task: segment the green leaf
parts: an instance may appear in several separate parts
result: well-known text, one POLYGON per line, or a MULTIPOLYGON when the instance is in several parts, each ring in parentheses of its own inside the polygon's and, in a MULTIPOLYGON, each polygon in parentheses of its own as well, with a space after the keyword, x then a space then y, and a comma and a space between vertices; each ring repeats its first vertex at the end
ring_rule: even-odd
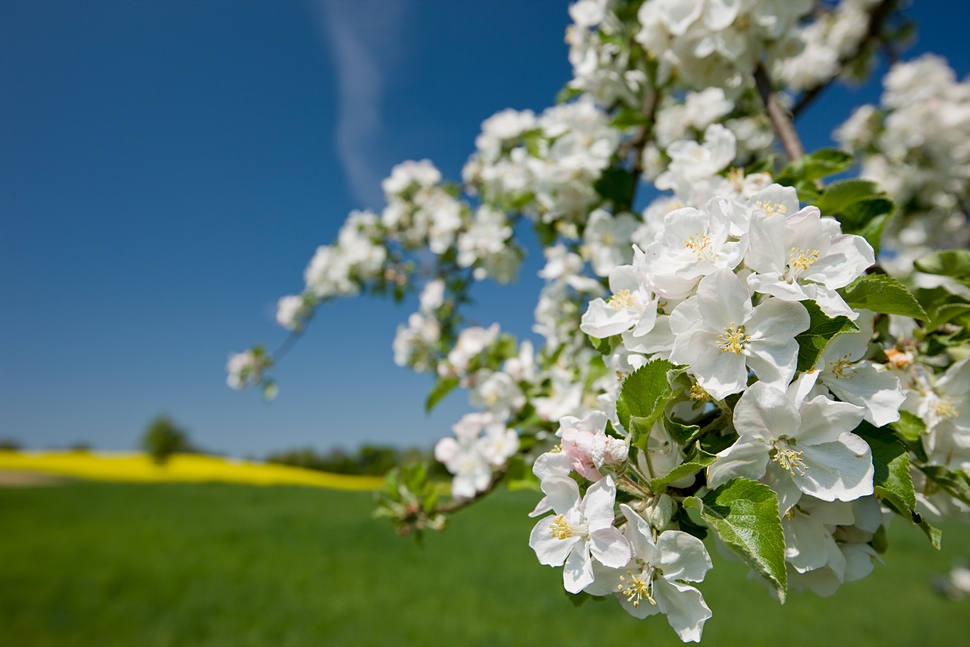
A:
POLYGON ((799 181, 810 182, 848 169, 855 161, 851 154, 835 149, 821 149, 804 156, 786 166, 779 174, 776 180, 779 184, 794 185, 799 181))
POLYGON ((918 519, 917 524, 920 528, 926 534, 930 541, 932 546, 937 550, 941 550, 942 538, 942 531, 933 526, 927 521, 916 515, 914 516, 918 519))
POLYGON ((696 537, 702 540, 706 539, 708 533, 707 528, 696 523, 692 520, 686 509, 679 507, 674 515, 672 520, 676 522, 680 530, 696 537))
POLYGON ((919 442, 922 435, 926 430, 925 422, 918 416, 906 410, 899 410, 900 419, 890 424, 900 437, 910 442, 919 442))
POLYGON ((771 488, 763 484, 743 478, 737 478, 707 493, 703 498, 689 497, 682 503, 685 507, 697 509, 703 519, 717 534, 720 539, 748 565, 768 580, 775 588, 781 601, 785 600, 787 589, 787 572, 785 562, 785 540, 778 512, 778 500, 771 488))
POLYGON ((920 468, 928 478, 932 480, 940 487, 949 494, 965 503, 970 504, 970 477, 964 472, 960 470, 950 470, 943 466, 937 465, 921 466, 920 468))
POLYGON ((639 368, 626 378, 622 384, 617 402, 617 415, 621 424, 631 435, 631 441, 634 445, 645 449, 647 440, 653 424, 662 414, 665 406, 672 396, 672 390, 667 373, 676 367, 667 360, 655 360, 639 368))
POLYGON ((849 306, 856 308, 865 308, 877 313, 892 314, 907 316, 924 321, 928 319, 925 312, 907 288, 900 282, 886 275, 865 275, 844 289, 843 297, 849 306))
POLYGON ((612 122, 613 127, 620 129, 624 129, 630 127, 643 126, 649 123, 649 119, 640 110, 627 106, 623 106, 614 116, 612 122))
POLYGON ((508 470, 504 478, 507 487, 510 491, 527 490, 541 492, 539 479, 534 474, 530 466, 526 464, 521 455, 516 455, 510 461, 508 470))
POLYGON ((676 467, 667 474, 663 476, 653 479, 649 483, 650 489, 656 492, 662 492, 669 484, 686 477, 698 473, 714 462, 717 457, 706 452, 696 444, 692 449, 685 457, 684 462, 676 467))
POLYGON ((848 205, 860 200, 876 196, 881 196, 883 192, 875 182, 858 179, 846 179, 836 181, 827 186, 814 205, 819 208, 823 215, 833 215, 848 205))
POLYGON ((940 306, 933 311, 929 321, 925 326, 925 331, 933 331, 956 318, 970 312, 970 304, 966 303, 947 303, 940 306))
POLYGON ((627 205, 631 198, 636 180, 631 172, 626 168, 615 166, 605 170, 599 179, 594 182, 594 187, 598 194, 615 205, 627 205))
POLYGON ((840 334, 845 333, 858 332, 859 328, 849 319, 844 316, 829 318, 813 300, 807 300, 801 302, 808 312, 810 317, 810 326, 805 332, 798 334, 795 338, 799 345, 797 370, 802 372, 810 370, 815 366, 819 357, 831 339, 840 334))
POLYGON ((426 400, 425 407, 426 413, 430 413, 437 404, 451 391, 459 385, 459 378, 444 377, 446 378, 439 378, 430 392, 426 400))
POLYGON ((622 338, 618 335, 604 338, 597 338, 586 334, 587 339, 594 349, 595 349, 602 355, 607 355, 611 354, 613 349, 619 342, 622 338))
POLYGON ((873 197, 857 201, 844 207, 836 216, 842 226, 842 233, 859 235, 865 238, 873 248, 875 254, 879 253, 882 234, 886 226, 896 209, 895 203, 890 199, 883 197, 873 197))
POLYGON ((664 421, 665 429, 674 441, 681 445, 687 445, 696 439, 697 432, 701 429, 696 425, 683 425, 665 417, 664 421))
POLYGON ((948 276, 960 279, 970 278, 970 251, 964 250, 947 250, 934 252, 918 260, 914 264, 917 270, 925 273, 948 276))
POLYGON ((892 503, 894 507, 911 515, 915 511, 916 497, 911 475, 909 456, 906 448, 889 428, 876 428, 867 422, 863 422, 853 431, 868 443, 871 449, 874 471, 874 489, 878 496, 892 503))

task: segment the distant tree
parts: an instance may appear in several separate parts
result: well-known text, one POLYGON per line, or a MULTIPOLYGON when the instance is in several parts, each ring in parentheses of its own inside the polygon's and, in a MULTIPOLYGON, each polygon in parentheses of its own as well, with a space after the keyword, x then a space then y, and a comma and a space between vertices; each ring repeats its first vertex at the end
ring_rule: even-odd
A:
POLYGON ((193 448, 190 442, 188 432, 178 426, 167 416, 158 416, 151 421, 141 439, 140 444, 142 449, 151 456, 155 463, 160 465, 166 463, 172 454, 179 452, 191 452, 193 448))
POLYGON ((5 451, 17 451, 21 449, 21 444, 18 440, 9 437, 0 438, 0 450, 5 451))

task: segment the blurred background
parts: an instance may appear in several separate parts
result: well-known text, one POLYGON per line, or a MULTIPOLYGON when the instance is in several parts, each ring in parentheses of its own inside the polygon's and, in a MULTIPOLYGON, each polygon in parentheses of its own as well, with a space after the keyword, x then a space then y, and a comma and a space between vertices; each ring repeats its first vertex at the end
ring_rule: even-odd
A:
MULTIPOLYGON (((396 327, 415 308, 368 298, 324 306, 305 337, 274 373, 282 389, 273 403, 225 387, 226 356, 262 341, 272 350, 286 335, 274 322, 277 298, 301 290, 303 269, 318 245, 330 242, 350 209, 382 207, 380 181, 400 160, 430 158, 449 178, 457 178, 483 120, 505 108, 542 110, 571 76, 562 35, 569 21, 567 0, 105 1, 0 0, 0 440, 21 448, 137 449, 155 416, 166 414, 198 448, 232 457, 265 457, 304 449, 303 462, 344 457, 356 465, 387 462, 387 452, 426 451, 468 407, 457 392, 427 417, 422 406, 431 380, 394 366, 390 347, 396 327)), ((616 643, 623 639, 679 642, 663 621, 637 622, 611 605, 591 602, 576 612, 558 584, 559 570, 538 567, 526 543, 534 494, 506 493, 458 516, 447 534, 429 537, 424 551, 369 518, 371 494, 277 486, 263 489, 226 485, 73 485, 0 490, 0 645, 149 645, 448 644, 616 643)), ((704 634, 709 644, 959 644, 968 633, 967 603, 942 603, 929 585, 933 575, 970 556, 967 529, 947 527, 943 553, 932 553, 924 539, 900 527, 888 567, 828 600, 796 595, 779 614, 766 590, 726 562, 712 572, 708 602, 718 610, 704 634)), ((517 285, 477 291, 474 317, 528 338, 542 259, 533 247, 517 285)), ((962 79, 970 69, 958 3, 921 1, 910 8, 922 31, 904 59, 929 50, 945 56, 962 79)), ((831 132, 860 103, 877 100, 881 70, 864 87, 831 87, 797 124, 809 149, 831 144, 831 132)))

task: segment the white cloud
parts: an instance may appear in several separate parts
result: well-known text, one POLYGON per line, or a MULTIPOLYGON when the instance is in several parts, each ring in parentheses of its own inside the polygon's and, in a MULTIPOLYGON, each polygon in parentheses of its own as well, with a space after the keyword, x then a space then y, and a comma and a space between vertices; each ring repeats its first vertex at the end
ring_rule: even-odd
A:
POLYGON ((316 13, 321 22, 323 35, 330 49, 337 74, 339 94, 339 107, 336 131, 337 149, 351 191, 362 206, 377 208, 384 200, 379 185, 386 171, 379 162, 378 147, 383 138, 383 125, 382 107, 388 75, 401 57, 401 37, 409 3, 405 0, 315 0, 316 13))

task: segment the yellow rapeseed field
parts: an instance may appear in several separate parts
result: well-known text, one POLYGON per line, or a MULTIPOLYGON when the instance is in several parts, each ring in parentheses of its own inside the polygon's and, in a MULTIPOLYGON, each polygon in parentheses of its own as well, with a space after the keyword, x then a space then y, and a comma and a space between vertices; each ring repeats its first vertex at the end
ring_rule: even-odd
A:
POLYGON ((208 482, 215 481, 256 485, 300 485, 345 490, 378 490, 382 482, 381 477, 353 476, 326 473, 301 468, 194 454, 175 454, 165 465, 157 465, 147 455, 140 453, 112 453, 75 451, 53 452, 11 451, 0 450, 0 469, 41 472, 93 480, 133 482, 208 482))

